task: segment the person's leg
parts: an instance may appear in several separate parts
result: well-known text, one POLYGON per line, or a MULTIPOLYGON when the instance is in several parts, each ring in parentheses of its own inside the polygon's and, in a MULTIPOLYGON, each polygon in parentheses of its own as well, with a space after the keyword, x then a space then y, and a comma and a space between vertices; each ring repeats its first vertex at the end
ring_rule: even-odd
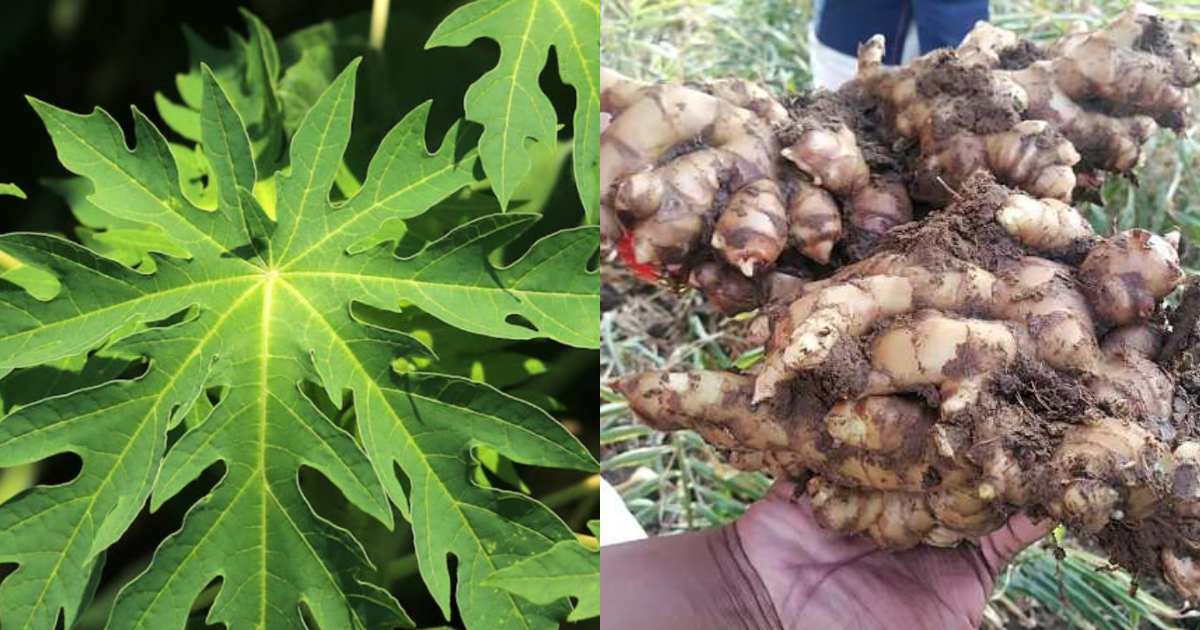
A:
POLYGON ((813 87, 835 90, 844 83, 854 78, 856 71, 856 57, 841 52, 820 42, 816 33, 817 28, 810 28, 809 32, 810 68, 812 75, 813 87))
POLYGON ((977 22, 989 19, 989 0, 912 0, 920 43, 920 50, 922 54, 938 48, 956 48, 977 22))
POLYGON ((885 63, 895 65, 912 55, 917 48, 912 36, 913 11, 909 0, 822 0, 815 5, 815 15, 809 34, 810 58, 814 87, 834 89, 854 77, 856 69, 856 54, 858 45, 876 34, 883 34, 888 42, 885 63))

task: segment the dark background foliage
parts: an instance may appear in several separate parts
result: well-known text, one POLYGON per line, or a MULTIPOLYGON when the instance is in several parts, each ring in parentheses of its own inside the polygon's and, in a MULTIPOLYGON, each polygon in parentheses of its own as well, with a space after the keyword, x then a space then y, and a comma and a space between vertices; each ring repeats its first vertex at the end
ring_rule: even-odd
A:
MULTIPOLYGON (((246 8, 262 18, 277 39, 312 23, 360 15, 363 35, 371 0, 6 0, 0 3, 0 118, 4 123, 4 143, 0 155, 0 182, 18 183, 30 197, 26 200, 0 196, 0 231, 42 231, 71 235, 76 224, 63 200, 38 183, 41 179, 69 175, 58 162, 47 134, 24 97, 28 94, 78 113, 102 107, 128 128, 131 104, 161 123, 153 99, 157 91, 176 99, 175 74, 187 71, 189 59, 182 28, 185 24, 209 43, 226 48, 229 28, 244 34, 245 26, 238 8, 246 8)), ((435 144, 447 127, 462 115, 465 88, 496 62, 499 47, 487 40, 467 47, 424 50, 424 43, 438 22, 464 2, 392 0, 384 55, 367 55, 360 78, 353 144, 370 149, 386 129, 417 104, 433 98, 430 135, 435 144)), ((391 534, 346 512, 339 495, 315 474, 302 480, 318 511, 340 524, 353 527, 378 562, 381 576, 420 626, 440 624, 440 616, 415 570, 403 526, 391 534)), ((532 385, 563 404, 554 415, 596 450, 598 420, 595 390, 577 383, 594 383, 599 376, 595 352, 565 349, 548 342, 527 342, 515 349, 544 360, 551 368, 532 385)), ((97 602, 79 622, 83 628, 101 627, 104 609, 117 587, 143 567, 160 541, 178 528, 187 509, 216 482, 219 471, 212 471, 154 515, 144 513, 109 554, 97 602)), ((594 499, 580 495, 581 477, 565 471, 525 471, 521 474, 535 496, 546 497, 568 522, 600 517, 594 499)), ((538 233, 578 223, 582 212, 569 174, 559 177, 538 233)), ((574 94, 558 80, 553 52, 541 81, 564 122, 563 137, 569 137, 574 94)), ((39 465, 38 482, 62 483, 78 473, 78 459, 62 455, 39 465)), ((201 627, 206 603, 203 596, 196 606, 195 627, 201 627)), ((350 163, 361 174, 366 164, 356 164, 352 145, 350 163)), ((181 141, 160 125, 170 140, 181 141)), ((9 568, 0 565, 0 580, 9 568)))

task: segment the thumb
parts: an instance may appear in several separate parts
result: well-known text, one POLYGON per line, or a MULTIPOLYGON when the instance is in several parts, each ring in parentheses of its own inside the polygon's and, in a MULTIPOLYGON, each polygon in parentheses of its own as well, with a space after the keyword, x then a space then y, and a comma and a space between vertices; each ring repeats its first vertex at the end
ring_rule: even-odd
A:
POLYGON ((1054 529, 1056 523, 1049 519, 1034 523, 1025 513, 1018 513, 1010 518, 1004 527, 981 538, 979 547, 994 575, 1019 552, 1041 539, 1054 529))

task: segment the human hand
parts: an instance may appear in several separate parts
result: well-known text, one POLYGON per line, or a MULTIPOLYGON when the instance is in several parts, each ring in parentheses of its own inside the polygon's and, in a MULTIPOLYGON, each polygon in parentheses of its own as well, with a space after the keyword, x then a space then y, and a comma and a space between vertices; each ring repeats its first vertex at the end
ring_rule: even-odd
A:
POLYGON ((1014 515, 1004 527, 972 544, 962 544, 953 548, 919 547, 903 552, 881 551, 867 538, 846 536, 820 528, 804 493, 792 482, 777 482, 763 499, 753 505, 734 525, 744 553, 765 586, 784 628, 925 629, 977 628, 999 572, 1020 550, 1042 538, 1054 527, 1050 521, 1035 524, 1023 514, 1014 515))

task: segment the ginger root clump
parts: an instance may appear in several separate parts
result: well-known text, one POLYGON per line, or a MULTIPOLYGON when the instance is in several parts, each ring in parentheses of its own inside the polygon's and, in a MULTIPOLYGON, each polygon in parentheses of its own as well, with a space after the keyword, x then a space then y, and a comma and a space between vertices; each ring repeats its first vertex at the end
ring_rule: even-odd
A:
POLYGON ((781 304, 771 304, 766 357, 751 373, 709 371, 636 374, 614 384, 641 420, 663 430, 693 429, 728 455, 734 465, 804 481, 819 523, 838 532, 868 536, 883 549, 905 549, 919 544, 952 545, 996 531, 1016 510, 1062 522, 1081 536, 1091 536, 1119 563, 1137 573, 1160 575, 1186 596, 1200 595, 1200 528, 1200 436, 1194 423, 1178 421, 1200 413, 1182 387, 1179 363, 1160 359, 1166 321, 1179 315, 1163 302, 1184 280, 1174 242, 1139 229, 1098 237, 1072 207, 1052 198, 1040 199, 997 183, 989 174, 976 174, 963 184, 961 199, 945 209, 888 234, 870 255, 800 289, 781 304))
MULTIPOLYGON (((641 276, 694 286, 727 313, 751 310, 772 301, 772 276, 819 276, 869 256, 889 231, 955 201, 974 174, 983 173, 1055 210, 1037 218, 1053 230, 1029 223, 1028 202, 1016 197, 999 219, 1011 229, 1021 228, 1051 240, 1028 245, 1043 256, 1067 256, 1088 251, 1091 237, 1079 215, 1061 210, 1082 190, 1097 187, 1106 172, 1126 174, 1138 165, 1143 145, 1159 127, 1180 130, 1188 116, 1187 90, 1200 82, 1200 71, 1188 35, 1145 5, 1135 5, 1102 30, 1070 33, 1044 46, 1020 39, 1015 33, 981 22, 956 50, 938 50, 897 68, 882 65, 883 39, 877 36, 859 48, 857 77, 834 93, 781 95, 739 78, 651 86, 605 69, 601 76, 602 130, 600 144, 601 225, 606 251, 618 251, 641 276), (711 280, 732 272, 747 278, 735 299, 711 280)), ((1132 295, 1116 286, 1086 288, 1111 293, 1113 311, 1096 314, 1106 324, 1132 321, 1128 313, 1143 308, 1154 294, 1132 295)))

